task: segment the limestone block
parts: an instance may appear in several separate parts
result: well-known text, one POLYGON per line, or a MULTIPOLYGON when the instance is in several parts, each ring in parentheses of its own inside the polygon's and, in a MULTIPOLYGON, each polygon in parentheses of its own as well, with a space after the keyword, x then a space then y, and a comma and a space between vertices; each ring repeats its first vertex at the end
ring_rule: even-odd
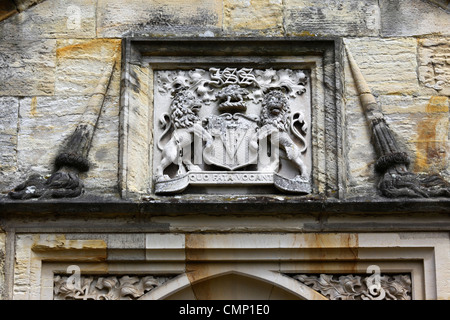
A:
POLYGON ((150 144, 152 143, 150 125, 153 120, 152 116, 153 110, 150 104, 153 100, 149 94, 150 90, 148 84, 153 82, 148 68, 141 67, 136 65, 131 65, 129 73, 126 80, 133 89, 127 98, 129 104, 125 106, 122 113, 128 123, 127 129, 121 137, 122 141, 121 163, 122 169, 127 171, 122 176, 122 182, 127 184, 120 187, 130 191, 138 193, 145 193, 149 191, 150 172, 151 168, 150 153, 150 144), (129 108, 127 106, 134 106, 129 108))
POLYGON ((141 249, 145 248, 146 235, 141 233, 131 234, 123 233, 125 234, 110 234, 107 239, 108 249, 141 249))
POLYGON ((355 97, 350 97, 347 101, 346 107, 347 109, 346 119, 347 125, 346 131, 348 167, 348 193, 357 195, 366 192, 373 192, 376 185, 377 178, 374 166, 377 156, 376 152, 371 142, 371 133, 367 121, 362 113, 359 99, 355 97))
POLYGON ((419 82, 427 88, 433 89, 433 94, 445 95, 450 96, 450 38, 438 37, 440 38, 426 38, 418 40, 419 48, 418 46, 419 66, 418 70, 419 72, 419 82))
MULTIPOLYGON (((420 96, 416 97, 405 95, 379 95, 377 99, 386 120, 396 138, 397 142, 410 157, 411 163, 409 168, 411 172, 440 173, 445 174, 449 171, 448 154, 450 146, 448 141, 449 133, 449 122, 448 115, 449 105, 448 98, 444 96, 420 96)), ((354 97, 349 97, 346 104, 347 132, 347 142, 349 165, 349 179, 350 193, 365 189, 369 190, 379 180, 373 166, 378 156, 371 142, 371 133, 366 120, 360 110, 360 102, 354 97)))
POLYGON ((450 10, 450 1, 448 0, 428 0, 431 2, 439 6, 444 9, 449 10, 450 10))
POLYGON ((20 13, 0 23, 0 38, 5 39, 34 39, 69 38, 92 38, 96 36, 95 29, 95 15, 96 9, 95 5, 96 1, 92 0, 47 0, 20 13))
POLYGON ((54 92, 55 45, 55 40, 31 41, 14 41, 2 40, 0 43, 0 95, 20 96, 39 95, 52 95, 54 92))
MULTIPOLYGON (((346 45, 349 49, 358 65, 372 92, 376 96, 386 94, 416 94, 419 90, 419 88, 416 71, 418 66, 416 54, 417 50, 417 41, 412 38, 354 38, 345 40, 346 45)), ((356 93, 353 78, 347 60, 345 60, 345 86, 347 95, 355 95, 356 93)))
MULTIPOLYGON (((411 134, 417 131, 417 116, 413 116, 425 110, 424 102, 427 98, 419 98, 420 89, 417 79, 417 60, 416 56, 417 48, 416 39, 400 38, 388 38, 384 39, 374 38, 345 39, 346 45, 357 62, 371 90, 387 117, 387 121, 393 131, 398 137, 399 142, 409 154, 414 155, 416 147, 414 143, 410 142, 411 134)), ((363 192, 373 191, 378 181, 378 177, 374 169, 374 164, 378 156, 371 141, 371 133, 364 115, 359 99, 356 94, 353 78, 349 69, 347 60, 345 60, 344 66, 346 113, 346 131, 348 154, 348 173, 349 193, 357 195, 363 192)))
POLYGON ((157 261, 159 260, 164 261, 172 261, 177 260, 182 261, 186 259, 185 250, 185 234, 146 234, 146 240, 145 244, 146 250, 146 260, 157 261))
POLYGON ((17 8, 20 12, 25 10, 42 2, 46 0, 14 0, 15 5, 16 3, 17 8))
POLYGON ((130 0, 126 2, 125 6, 122 0, 98 0, 97 33, 99 37, 118 37, 135 34, 142 35, 178 35, 194 36, 213 35, 220 30, 222 22, 222 1, 216 0, 206 0, 208 1, 195 0, 184 2, 177 0, 158 0, 152 1, 130 0))
POLYGON ((16 159, 17 141, 18 107, 19 105, 17 97, 0 97, 0 178, 1 192, 6 185, 9 179, 8 179, 17 169, 16 165, 17 157, 16 159))
POLYGON ((432 33, 446 35, 450 34, 450 21, 448 13, 435 5, 426 1, 408 0, 399 0, 397 1, 385 0, 380 1, 382 33, 383 36, 408 36, 430 34, 432 33))
POLYGON ((414 160, 413 170, 416 172, 423 172, 438 173, 449 169, 448 155, 450 151, 449 139, 449 120, 448 116, 449 108, 449 99, 445 96, 433 96, 425 103, 425 112, 417 115, 412 132, 408 141, 412 146, 415 153, 413 158, 414 160))
MULTIPOLYGON (((105 69, 110 67, 113 62, 114 55, 121 50, 121 40, 113 39, 91 39, 87 40, 73 39, 63 39, 57 41, 56 60, 57 61, 55 90, 55 94, 85 97, 91 95, 105 69)), ((109 189, 114 194, 117 188, 118 153, 119 102, 120 82, 120 60, 116 63, 103 106, 102 112, 93 137, 91 148, 88 158, 91 164, 90 170, 85 174, 84 181, 87 192, 109 189)))
MULTIPOLYGON (((105 69, 112 64, 114 55, 121 50, 121 39, 91 39, 87 40, 71 39, 62 39, 57 41, 56 58, 55 93, 65 95, 89 95, 97 85, 99 80, 105 69)), ((119 96, 119 86, 120 77, 116 76, 111 84, 108 91, 108 95, 119 96)), ((120 60, 116 65, 116 71, 120 70, 120 60)))
POLYGON ((380 11, 378 5, 378 1, 373 0, 365 1, 352 0, 348 1, 337 0, 327 1, 299 0, 288 0, 283 2, 285 3, 285 22, 286 34, 292 36, 323 36, 327 35, 338 36, 344 36, 348 35, 357 36, 375 36, 379 34, 380 24, 380 11))
POLYGON ((105 241, 98 239, 74 240, 67 240, 64 234, 27 234, 25 235, 17 235, 16 240, 15 255, 13 299, 18 300, 33 300, 40 299, 41 295, 41 280, 44 275, 42 271, 43 261, 70 261, 76 266, 78 261, 84 262, 88 261, 97 262, 105 261, 107 257, 107 249, 105 241))
POLYGON ((17 158, 19 169, 25 174, 32 170, 42 174, 50 173, 52 169, 51 165, 65 139, 69 137, 79 122, 88 102, 89 97, 73 97, 53 96, 49 97, 41 96, 36 96, 32 97, 26 97, 20 100, 18 143, 17 150, 17 158))
POLYGON ((241 33, 258 33, 262 35, 283 35, 283 6, 281 0, 225 0, 223 5, 224 7, 224 30, 228 32, 241 33))

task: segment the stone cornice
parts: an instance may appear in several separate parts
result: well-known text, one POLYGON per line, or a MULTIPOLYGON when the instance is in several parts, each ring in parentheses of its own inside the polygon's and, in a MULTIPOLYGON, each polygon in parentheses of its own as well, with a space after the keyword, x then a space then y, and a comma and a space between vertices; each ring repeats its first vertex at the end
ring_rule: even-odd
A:
POLYGON ((303 196, 279 196, 273 195, 263 196, 259 195, 225 196, 190 195, 171 197, 145 197, 140 201, 129 201, 117 199, 104 198, 86 195, 75 199, 71 199, 24 201, 11 200, 5 197, 0 199, 0 216, 35 214, 35 216, 57 214, 62 217, 74 214, 87 214, 98 217, 109 215, 148 214, 154 216, 170 214, 180 214, 184 215, 197 214, 215 215, 226 212, 234 215, 251 214, 265 215, 282 214, 303 215, 301 214, 357 215, 375 214, 379 215, 410 214, 435 215, 448 216, 450 212, 450 200, 445 198, 431 199, 405 199, 365 198, 342 200, 303 196))

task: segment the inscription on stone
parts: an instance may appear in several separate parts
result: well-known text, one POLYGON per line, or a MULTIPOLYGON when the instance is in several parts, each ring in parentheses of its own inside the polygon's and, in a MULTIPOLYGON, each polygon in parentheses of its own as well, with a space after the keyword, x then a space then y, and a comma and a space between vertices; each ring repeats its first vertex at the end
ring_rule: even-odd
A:
POLYGON ((230 67, 221 68, 216 67, 207 69, 177 70, 163 70, 155 71, 154 124, 155 135, 154 158, 155 193, 170 193, 181 192, 191 185, 201 185, 211 188, 230 185, 243 186, 271 185, 283 192, 310 193, 311 158, 310 141, 310 96, 307 70, 234 68, 230 67))

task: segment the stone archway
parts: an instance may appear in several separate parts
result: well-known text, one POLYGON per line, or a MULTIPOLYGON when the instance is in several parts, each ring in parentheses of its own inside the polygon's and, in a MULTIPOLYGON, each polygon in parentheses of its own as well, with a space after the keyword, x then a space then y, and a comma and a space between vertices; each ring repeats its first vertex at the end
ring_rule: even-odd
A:
POLYGON ((146 300, 155 300, 159 299, 176 300, 328 300, 324 296, 301 283, 291 278, 274 271, 253 269, 245 267, 228 270, 219 266, 213 266, 210 273, 205 273, 204 270, 197 270, 189 273, 185 273, 167 282, 146 294, 139 299, 146 300))
POLYGON ((299 297, 287 291, 272 284, 241 275, 235 274, 227 274, 193 284, 167 297, 166 300, 299 300, 299 297))

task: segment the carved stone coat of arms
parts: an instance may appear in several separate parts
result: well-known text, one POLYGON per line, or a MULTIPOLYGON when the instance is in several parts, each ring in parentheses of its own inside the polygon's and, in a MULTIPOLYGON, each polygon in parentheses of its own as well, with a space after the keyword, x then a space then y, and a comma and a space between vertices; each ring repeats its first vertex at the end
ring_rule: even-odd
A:
POLYGON ((273 186, 280 191, 304 194, 311 191, 310 113, 309 88, 307 72, 303 70, 235 68, 218 68, 183 70, 161 70, 156 72, 155 87, 155 144, 154 153, 155 193, 175 193, 182 192, 189 186, 201 186, 209 188, 228 186, 273 186))

